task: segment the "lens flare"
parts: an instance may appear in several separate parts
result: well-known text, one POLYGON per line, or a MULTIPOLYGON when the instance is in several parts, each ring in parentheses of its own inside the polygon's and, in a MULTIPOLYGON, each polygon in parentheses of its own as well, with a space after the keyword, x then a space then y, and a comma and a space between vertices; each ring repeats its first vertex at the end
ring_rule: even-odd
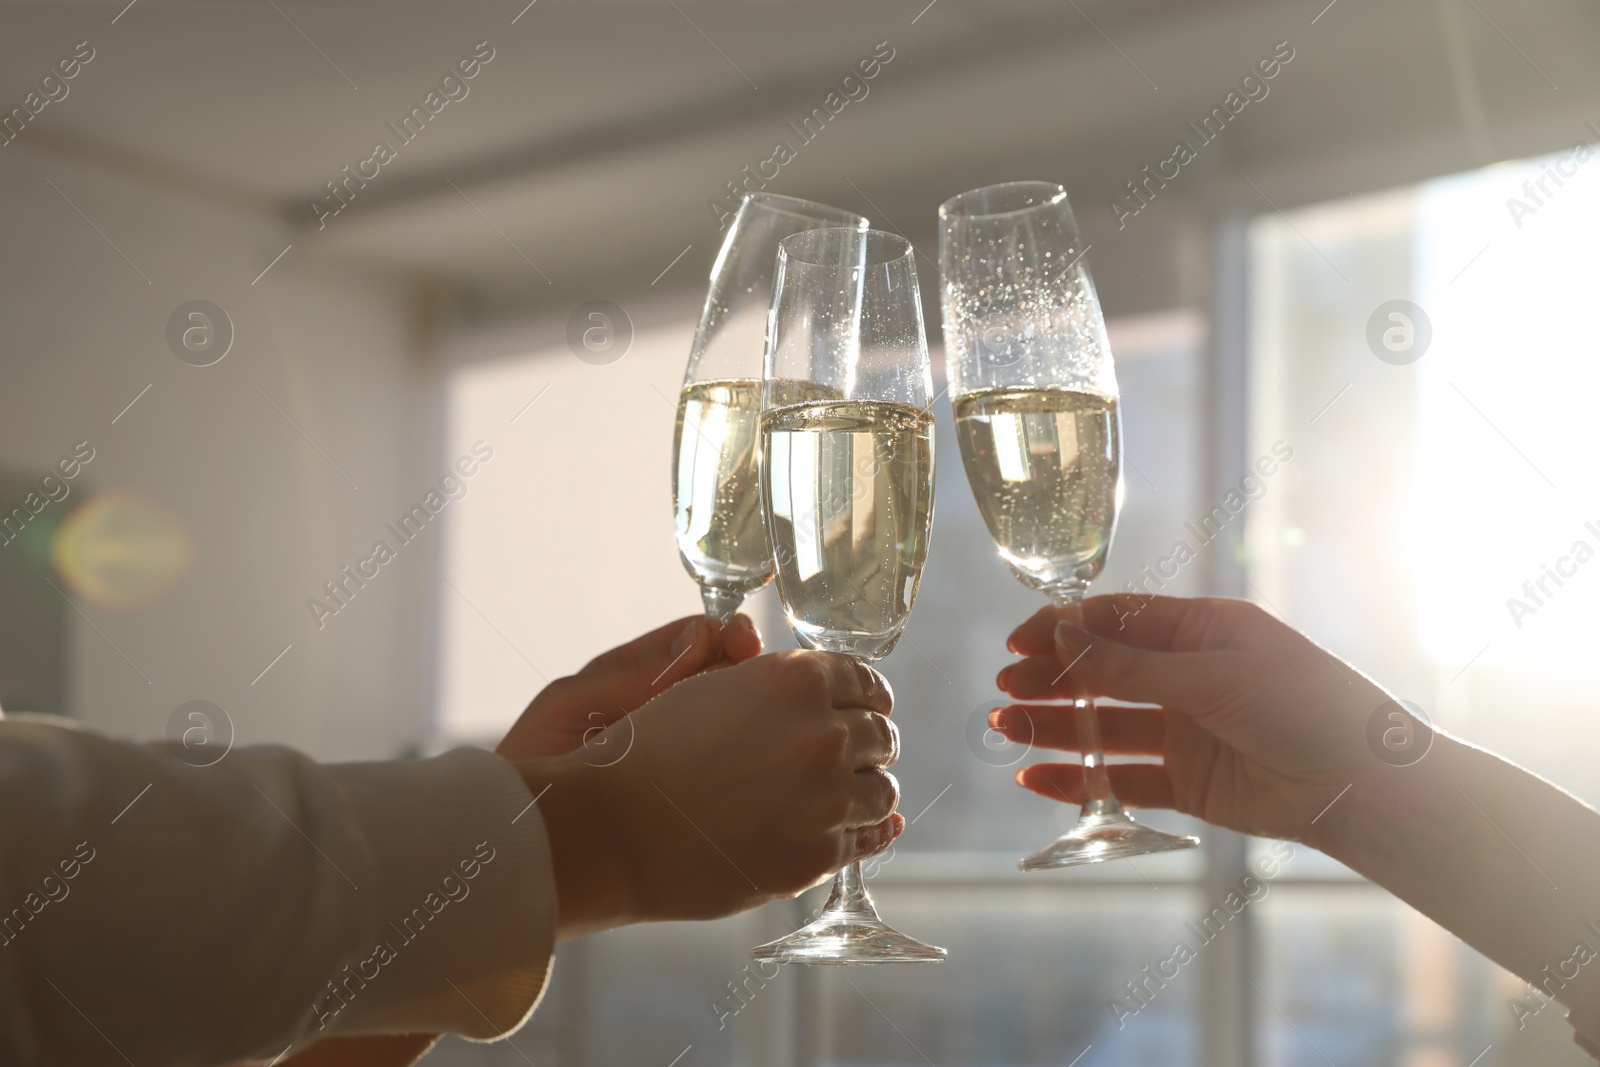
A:
POLYGON ((55 531, 51 544, 51 559, 59 576, 79 596, 98 607, 115 611, 132 611, 151 603, 170 590, 190 568, 194 553, 193 539, 182 520, 160 505, 128 491, 112 491, 90 498, 70 514, 55 531))

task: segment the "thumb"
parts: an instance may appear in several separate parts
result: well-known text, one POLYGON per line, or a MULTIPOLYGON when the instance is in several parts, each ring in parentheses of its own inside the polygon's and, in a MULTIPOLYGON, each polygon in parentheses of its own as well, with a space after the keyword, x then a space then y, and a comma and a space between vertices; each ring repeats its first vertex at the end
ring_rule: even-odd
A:
POLYGON ((721 657, 714 657, 713 668, 732 666, 761 654, 764 647, 763 639, 753 620, 747 614, 735 614, 724 623, 718 636, 721 657))
POLYGON ((720 622, 703 615, 673 622, 603 654, 584 667, 577 676, 594 697, 611 701, 629 713, 678 682, 703 670, 720 652, 720 622))

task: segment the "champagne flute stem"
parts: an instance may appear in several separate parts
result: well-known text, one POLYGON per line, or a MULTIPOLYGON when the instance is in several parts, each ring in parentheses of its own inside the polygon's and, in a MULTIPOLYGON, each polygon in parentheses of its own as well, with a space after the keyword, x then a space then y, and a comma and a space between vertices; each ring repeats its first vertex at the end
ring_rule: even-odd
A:
MULTIPOLYGON (((846 918, 866 919, 873 922, 879 921, 875 906, 865 884, 865 878, 860 861, 856 860, 837 872, 830 889, 829 897, 824 908, 825 914, 846 918)), ((857 662, 866 665, 873 661, 863 656, 852 656, 857 662)))
POLYGON ((864 876, 859 859, 837 873, 830 889, 830 894, 824 908, 824 913, 833 916, 878 920, 875 906, 866 888, 864 876))
MULTIPOLYGON (((1083 817, 1121 816, 1123 810, 1112 789, 1106 764, 1100 735, 1097 709, 1093 697, 1081 691, 1072 692, 1071 699, 1075 714, 1084 780, 1083 817)), ((1061 620, 1081 626, 1083 621, 1083 584, 1074 584, 1065 588, 1051 590, 1051 597, 1059 610, 1061 620)))
POLYGON ((725 622, 737 611, 744 601, 746 595, 744 591, 733 590, 702 584, 701 591, 704 606, 707 615, 725 622))

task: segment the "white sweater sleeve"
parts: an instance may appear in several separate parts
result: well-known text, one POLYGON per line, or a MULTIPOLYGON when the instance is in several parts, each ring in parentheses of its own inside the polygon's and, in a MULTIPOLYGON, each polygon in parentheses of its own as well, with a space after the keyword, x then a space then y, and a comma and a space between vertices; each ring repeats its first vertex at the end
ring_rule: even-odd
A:
POLYGON ((267 1060, 326 1035, 383 1032, 453 1032, 484 1040, 514 1031, 542 995, 553 950, 555 897, 544 825, 515 767, 487 751, 459 750, 427 760, 325 766, 278 746, 237 749, 210 768, 192 768, 164 746, 125 743, 64 726, 0 720, 0 1063, 22 1067, 64 1064, 212 1065, 253 1058, 267 1060))

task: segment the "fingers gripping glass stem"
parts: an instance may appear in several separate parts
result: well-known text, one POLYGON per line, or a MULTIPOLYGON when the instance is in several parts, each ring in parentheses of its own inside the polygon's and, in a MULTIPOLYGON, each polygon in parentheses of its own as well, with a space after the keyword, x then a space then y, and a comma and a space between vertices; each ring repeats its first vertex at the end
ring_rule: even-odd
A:
MULTIPOLYGON (((1076 866, 1119 858, 1194 848, 1200 843, 1197 837, 1171 834, 1140 824, 1123 810, 1112 789, 1100 735, 1097 708, 1093 697, 1076 686, 1072 696, 1082 760, 1084 798, 1078 823, 1069 832, 1045 848, 1020 860, 1018 868, 1027 871, 1076 866)), ((1070 582, 1047 590, 1060 610, 1062 621, 1082 625, 1082 600, 1086 583, 1070 582)))
MULTIPOLYGON (((1112 788, 1100 737, 1097 708, 1093 697, 1079 690, 1071 694, 1082 756, 1084 783, 1082 818, 1125 816, 1112 788)), ((1084 587, 1078 585, 1063 590, 1051 592, 1052 598, 1059 609, 1061 621, 1081 626, 1083 619, 1082 602, 1084 587)))

